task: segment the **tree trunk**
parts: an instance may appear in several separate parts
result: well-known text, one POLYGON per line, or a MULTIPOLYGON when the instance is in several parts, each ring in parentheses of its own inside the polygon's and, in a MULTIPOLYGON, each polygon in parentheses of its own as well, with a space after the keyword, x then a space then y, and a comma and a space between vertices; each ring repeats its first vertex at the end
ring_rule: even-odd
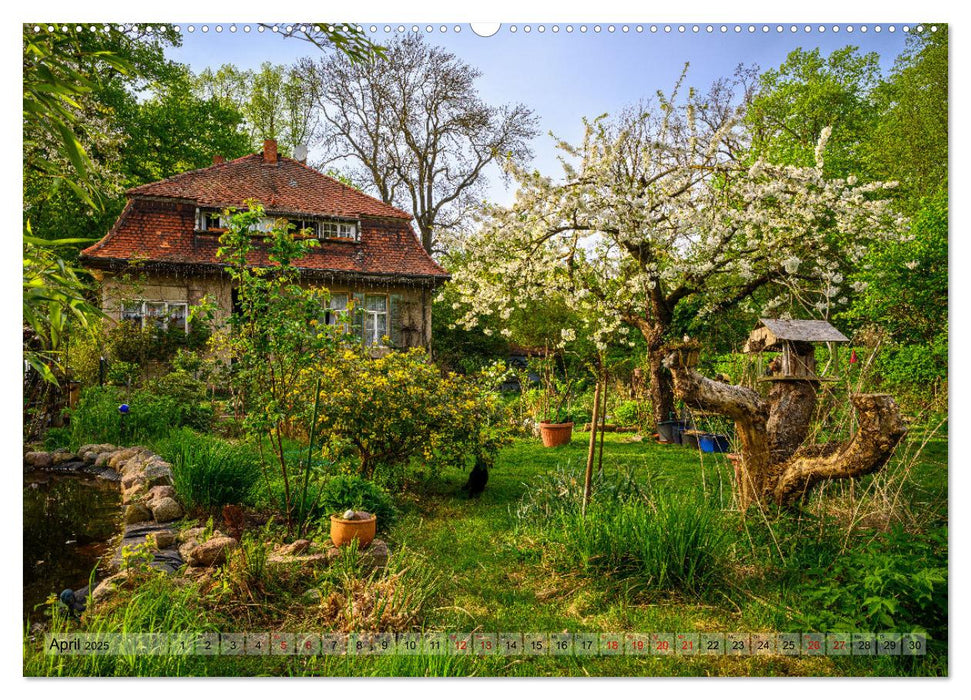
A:
POLYGON ((652 409, 655 425, 662 421, 669 420, 674 410, 674 392, 671 375, 664 365, 664 352, 659 342, 657 347, 653 349, 649 343, 648 354, 649 392, 652 405, 652 409))
POLYGON ((817 395, 818 383, 805 381, 776 381, 769 392, 769 415, 766 426, 769 438, 772 463, 781 463, 793 455, 803 443, 809 431, 817 404, 817 395))
POLYGON ((858 417, 859 429, 851 439, 843 443, 801 446, 808 432, 815 407, 818 382, 806 381, 776 382, 767 402, 753 389, 710 380, 695 372, 697 357, 676 348, 663 361, 673 375, 675 393, 689 405, 724 415, 734 420, 741 453, 736 469, 737 492, 740 508, 744 510, 754 503, 774 503, 785 506, 802 499, 818 482, 859 476, 876 472, 886 463, 907 431, 893 397, 883 394, 858 394, 850 397, 858 417))

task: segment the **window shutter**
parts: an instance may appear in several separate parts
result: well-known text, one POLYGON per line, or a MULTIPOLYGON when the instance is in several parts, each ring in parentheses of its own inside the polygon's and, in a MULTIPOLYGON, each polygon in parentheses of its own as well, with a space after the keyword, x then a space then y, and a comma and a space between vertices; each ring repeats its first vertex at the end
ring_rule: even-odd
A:
POLYGON ((400 295, 392 293, 389 297, 389 335, 393 348, 401 350, 404 346, 404 335, 402 331, 402 327, 404 322, 403 313, 403 301, 400 295))

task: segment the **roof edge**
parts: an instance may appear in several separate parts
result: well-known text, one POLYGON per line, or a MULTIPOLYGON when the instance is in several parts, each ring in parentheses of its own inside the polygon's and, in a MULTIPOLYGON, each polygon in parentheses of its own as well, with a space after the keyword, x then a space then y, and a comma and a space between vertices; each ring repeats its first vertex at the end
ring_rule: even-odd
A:
MULTIPOLYGON (((111 271, 116 271, 132 268, 154 271, 161 269, 196 269, 221 275, 228 270, 229 265, 214 263, 204 263, 139 259, 134 261, 123 258, 91 256, 82 251, 78 261, 89 267, 111 271)), ((306 268, 297 266, 301 274, 310 277, 340 277, 365 280, 410 280, 414 282, 427 281, 436 286, 451 279, 451 275, 446 272, 439 274, 393 273, 369 273, 326 268, 306 268)))

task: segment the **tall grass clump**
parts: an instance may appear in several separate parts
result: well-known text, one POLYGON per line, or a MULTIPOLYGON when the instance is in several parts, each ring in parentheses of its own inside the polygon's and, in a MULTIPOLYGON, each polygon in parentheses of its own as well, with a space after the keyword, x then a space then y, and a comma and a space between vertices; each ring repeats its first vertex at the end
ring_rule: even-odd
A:
POLYGON ((210 508, 249 502, 261 472, 258 459, 252 452, 244 447, 230 444, 218 438, 198 434, 183 427, 155 445, 157 450, 172 466, 174 487, 188 507, 210 508))
POLYGON ((699 593, 719 578, 725 559, 725 526, 721 512, 700 495, 673 492, 652 481, 640 482, 630 472, 597 479, 585 517, 582 512, 582 478, 561 471, 553 474, 528 491, 517 511, 521 526, 558 545, 567 565, 579 567, 588 572, 606 573, 616 578, 633 579, 637 586, 649 589, 699 593))
POLYGON ((182 424, 183 413, 176 399, 146 391, 128 392, 115 387, 91 387, 82 391, 78 405, 70 415, 71 433, 70 441, 72 449, 86 443, 108 443, 120 445, 143 444, 166 436, 173 429, 182 424), (118 409, 123 404, 127 405, 129 410, 124 416, 118 409))

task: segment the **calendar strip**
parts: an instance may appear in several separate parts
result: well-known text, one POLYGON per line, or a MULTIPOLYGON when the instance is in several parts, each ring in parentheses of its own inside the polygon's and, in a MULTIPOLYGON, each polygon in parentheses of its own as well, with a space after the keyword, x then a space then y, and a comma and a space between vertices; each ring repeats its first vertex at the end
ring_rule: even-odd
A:
POLYGON ((64 656, 85 655, 318 656, 347 656, 412 655, 441 656, 749 656, 773 655, 797 656, 924 656, 929 638, 923 633, 633 633, 559 633, 537 632, 485 633, 477 632, 377 633, 316 633, 248 632, 243 633, 157 634, 47 634, 44 641, 46 654, 64 656))

